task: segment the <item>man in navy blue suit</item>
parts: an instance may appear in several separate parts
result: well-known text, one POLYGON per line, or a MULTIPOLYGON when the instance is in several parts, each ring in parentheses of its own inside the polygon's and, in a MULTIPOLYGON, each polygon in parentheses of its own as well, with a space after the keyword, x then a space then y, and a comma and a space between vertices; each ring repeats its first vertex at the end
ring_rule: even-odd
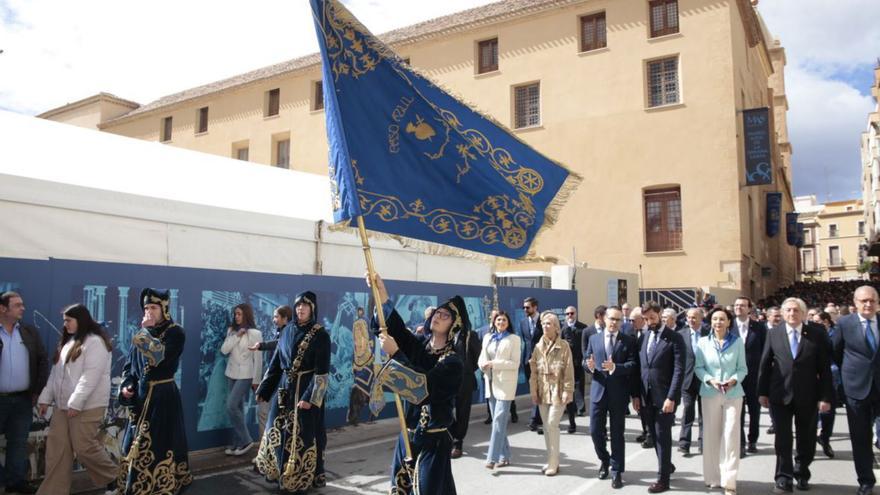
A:
POLYGON ((741 457, 745 457, 746 452, 757 453, 756 443, 759 435, 761 408, 758 400, 757 381, 757 372, 759 368, 766 337, 766 326, 750 318, 752 302, 748 297, 738 296, 734 303, 734 312, 736 319, 732 324, 731 331, 736 332, 743 340, 745 346, 747 369, 752 371, 748 373, 742 384, 745 396, 741 412, 740 431, 741 457), (748 411, 749 427, 747 435, 745 429, 745 419, 748 411))
POLYGON ((637 343, 635 338, 620 331, 623 317, 622 311, 616 305, 606 309, 604 330, 589 337, 583 366, 594 377, 590 395, 591 407, 591 434, 597 456, 600 460, 599 479, 607 479, 610 465, 612 477, 612 488, 618 489, 623 487, 621 475, 624 471, 625 449, 624 432, 625 412, 630 396, 633 400, 635 408, 638 404, 638 393, 631 376, 638 372, 637 343), (606 417, 610 414, 611 428, 610 434, 611 446, 610 457, 606 445, 606 417))
POLYGON ((654 446, 659 465, 657 481, 649 486, 648 493, 661 493, 670 489, 670 476, 675 469, 671 461, 671 431, 674 420, 676 408, 681 398, 687 349, 681 335, 674 330, 660 324, 660 306, 654 302, 647 302, 642 307, 642 314, 648 323, 649 331, 643 336, 639 357, 642 405, 650 436, 654 439, 654 446))
POLYGON ((838 320, 833 339, 834 351, 834 360, 839 364, 846 400, 846 408, 854 461, 859 485, 858 494, 863 495, 871 494, 876 480, 873 471, 872 433, 871 429, 874 417, 880 413, 880 355, 877 351, 880 340, 878 333, 878 292, 872 287, 867 285, 857 288, 854 294, 854 302, 858 313, 846 316, 838 320))

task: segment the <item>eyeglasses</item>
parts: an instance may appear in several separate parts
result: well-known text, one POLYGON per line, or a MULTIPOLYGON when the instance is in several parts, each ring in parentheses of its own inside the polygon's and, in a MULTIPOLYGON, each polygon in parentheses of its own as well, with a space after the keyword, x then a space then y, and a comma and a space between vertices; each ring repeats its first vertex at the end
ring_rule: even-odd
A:
POLYGON ((575 312, 566 312, 565 315, 575 315, 575 312))
POLYGON ((444 320, 451 319, 452 316, 450 312, 444 311, 437 310, 439 311, 435 311, 434 316, 438 317, 439 319, 444 320))

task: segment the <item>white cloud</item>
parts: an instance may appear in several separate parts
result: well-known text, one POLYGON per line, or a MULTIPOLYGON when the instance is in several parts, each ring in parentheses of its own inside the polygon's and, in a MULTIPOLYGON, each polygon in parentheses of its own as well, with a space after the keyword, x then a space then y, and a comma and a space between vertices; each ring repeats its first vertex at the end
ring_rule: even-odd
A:
MULTIPOLYGON (((165 95, 317 51, 317 45, 310 6, 305 0, 268 0, 244 3, 230 0, 153 0, 146 2, 99 0, 0 0, 0 48, 5 51, 0 57, 0 107, 23 113, 37 113, 103 91, 145 104, 165 95)), ((350 0, 345 2, 371 31, 378 33, 483 4, 489 0, 448 0, 436 2, 350 0)))
POLYGON ((867 95, 869 88, 853 86, 853 81, 873 80, 869 74, 876 65, 880 43, 880 8, 875 0, 765 0, 759 3, 759 9, 771 33, 781 40, 787 55, 786 86, 790 107, 788 123, 793 150, 794 194, 815 194, 821 201, 860 198, 860 162, 859 139, 866 126, 867 114, 874 109, 873 99, 867 95))

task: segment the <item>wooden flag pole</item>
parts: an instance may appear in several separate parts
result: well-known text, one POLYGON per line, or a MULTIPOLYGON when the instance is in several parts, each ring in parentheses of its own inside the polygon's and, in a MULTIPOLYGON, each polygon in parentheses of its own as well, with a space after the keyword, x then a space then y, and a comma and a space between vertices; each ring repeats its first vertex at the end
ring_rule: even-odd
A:
MULTIPOLYGON (((365 225, 362 216, 358 216, 357 221, 368 272, 380 328, 381 334, 387 336, 387 328, 383 305, 384 301, 380 301, 380 296, 375 280, 376 273, 365 225)), ((394 397, 401 430, 401 434, 404 441, 405 452, 407 460, 412 460, 412 454, 405 417, 403 406, 399 395, 395 392, 394 397)))

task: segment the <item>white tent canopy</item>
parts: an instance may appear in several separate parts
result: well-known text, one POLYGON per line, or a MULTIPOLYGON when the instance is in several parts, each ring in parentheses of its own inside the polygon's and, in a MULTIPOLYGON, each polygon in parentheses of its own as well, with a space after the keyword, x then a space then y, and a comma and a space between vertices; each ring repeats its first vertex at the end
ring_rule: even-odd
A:
MULTIPOLYGON (((328 178, 316 175, 274 168, 0 111, 0 133, 7 137, 0 155, 0 210, 11 229, 0 245, 0 257, 39 259, 56 258, 283 273, 305 273, 344 276, 361 276, 365 268, 357 236, 328 230, 327 223, 332 221, 328 178)), ((427 254, 390 240, 372 241, 377 267, 389 279, 483 285, 491 283, 492 265, 474 260, 427 254)))

